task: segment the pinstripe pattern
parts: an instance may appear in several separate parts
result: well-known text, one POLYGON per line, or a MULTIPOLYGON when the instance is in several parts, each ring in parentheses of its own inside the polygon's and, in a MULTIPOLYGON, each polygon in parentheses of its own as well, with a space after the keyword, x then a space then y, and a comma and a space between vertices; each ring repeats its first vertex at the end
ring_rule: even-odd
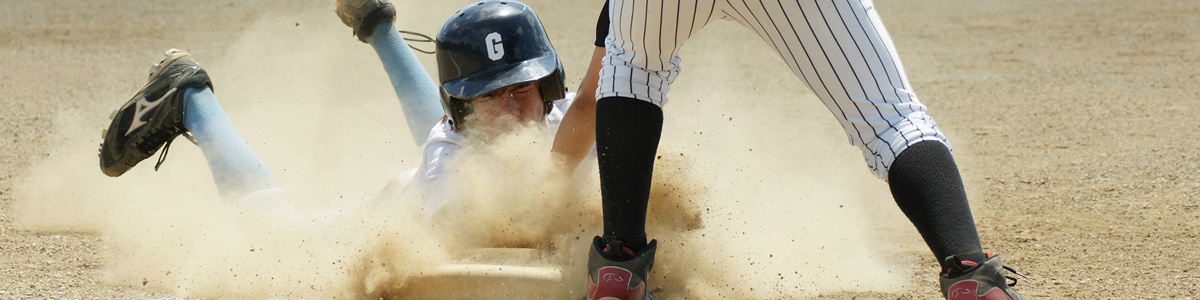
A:
POLYGON ((911 88, 893 43, 870 0, 610 0, 610 34, 606 40, 606 51, 597 98, 618 96, 640 99, 662 106, 666 103, 670 83, 681 73, 678 51, 686 40, 713 20, 724 18, 738 22, 756 33, 773 48, 795 74, 817 95, 840 122, 850 143, 860 148, 869 167, 877 176, 886 179, 888 169, 898 154, 910 145, 923 141, 938 141, 949 144, 911 88))

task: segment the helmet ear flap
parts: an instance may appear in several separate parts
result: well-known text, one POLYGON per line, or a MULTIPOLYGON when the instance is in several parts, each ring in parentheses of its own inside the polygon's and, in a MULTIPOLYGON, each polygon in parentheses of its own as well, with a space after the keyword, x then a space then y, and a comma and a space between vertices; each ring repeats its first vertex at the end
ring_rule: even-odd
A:
POLYGON ((554 72, 539 81, 540 87, 540 92, 542 96, 544 104, 544 114, 549 114, 553 106, 553 102, 559 100, 564 99, 566 96, 567 89, 565 85, 565 75, 560 61, 554 72))
POLYGON ((440 90, 442 99, 443 108, 446 113, 453 130, 457 132, 466 127, 464 123, 467 116, 473 112, 473 108, 466 100, 451 96, 444 90, 440 90))

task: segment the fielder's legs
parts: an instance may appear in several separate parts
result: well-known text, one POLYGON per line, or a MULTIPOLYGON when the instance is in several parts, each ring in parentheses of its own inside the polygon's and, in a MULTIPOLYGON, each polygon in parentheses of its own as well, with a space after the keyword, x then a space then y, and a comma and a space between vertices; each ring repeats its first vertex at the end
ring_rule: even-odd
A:
POLYGON ((652 299, 645 282, 653 265, 656 243, 646 241, 645 221, 654 160, 662 128, 663 117, 661 107, 665 102, 669 84, 680 72, 677 48, 696 30, 702 28, 713 15, 714 1, 611 1, 608 7, 610 14, 609 37, 606 41, 606 55, 597 94, 596 138, 603 205, 604 236, 594 240, 589 259, 589 274, 588 299, 652 299))
POLYGON ((596 137, 604 216, 604 239, 622 239, 629 248, 638 249, 646 244, 644 225, 654 158, 662 128, 662 115, 661 106, 665 104, 670 83, 680 72, 678 49, 695 31, 704 27, 713 16, 714 1, 637 1, 610 1, 609 7, 611 22, 597 95, 596 137))
POLYGON ((912 90, 891 40, 870 1, 747 1, 730 5, 729 15, 760 35, 787 63, 796 75, 807 84, 841 123, 852 145, 860 147, 869 166, 876 175, 887 180, 897 202, 922 235, 938 260, 953 255, 978 262, 986 259, 982 251, 959 174, 948 147, 948 143, 912 90))
MULTIPOLYGON (((974 284, 976 294, 1021 297, 1007 288, 999 268, 974 267, 1000 264, 982 253, 962 184, 945 139, 912 92, 891 40, 869 1, 833 1, 752 1, 715 3, 712 11, 735 20, 758 33, 785 59, 796 75, 809 85, 841 122, 852 144, 861 147, 870 168, 879 176, 888 180, 897 202, 947 270, 943 275, 943 296, 949 288, 965 281, 974 284), (966 275, 988 270, 980 279, 966 275)), ((636 104, 636 98, 661 106, 666 100, 666 91, 679 70, 676 50, 695 28, 703 27, 710 18, 681 22, 682 16, 702 11, 704 2, 682 10, 675 1, 631 3, 612 1, 612 27, 604 71, 598 93, 597 130, 605 221, 605 239, 623 239, 636 246, 644 232, 645 210, 656 142, 661 131, 661 112, 636 104), (618 141, 630 145, 614 145, 618 141)))

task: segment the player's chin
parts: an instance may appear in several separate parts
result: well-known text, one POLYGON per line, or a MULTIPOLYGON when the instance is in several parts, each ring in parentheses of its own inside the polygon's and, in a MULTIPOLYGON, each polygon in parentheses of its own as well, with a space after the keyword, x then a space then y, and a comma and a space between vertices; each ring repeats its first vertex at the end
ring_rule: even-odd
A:
POLYGON ((479 126, 469 129, 469 135, 483 142, 489 142, 508 131, 502 128, 491 126, 479 126))
POLYGON ((538 131, 544 131, 546 127, 544 120, 535 119, 523 120, 511 119, 511 120, 498 124, 493 124, 496 126, 490 126, 484 129, 488 138, 493 140, 502 136, 515 135, 520 135, 538 131))
POLYGON ((536 115, 524 116, 519 119, 520 126, 533 127, 541 126, 545 126, 545 120, 543 116, 539 114, 536 115))
POLYGON ((508 117, 489 120, 489 122, 478 122, 471 129, 472 135, 486 140, 490 140, 513 131, 522 123, 515 119, 517 118, 509 117, 508 117))

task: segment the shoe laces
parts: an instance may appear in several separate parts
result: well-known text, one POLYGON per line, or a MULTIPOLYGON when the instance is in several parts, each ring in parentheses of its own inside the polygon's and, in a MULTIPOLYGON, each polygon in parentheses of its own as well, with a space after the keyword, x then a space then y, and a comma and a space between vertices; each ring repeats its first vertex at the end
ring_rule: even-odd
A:
MULTIPOLYGON (((1016 275, 1024 279, 1028 279, 1029 278, 1025 275, 1008 266, 1002 266, 1003 269, 1016 275)), ((1018 279, 1015 277, 1005 274, 1004 276, 1007 280, 1011 280, 1011 282, 1005 282, 1009 287, 1013 287, 1017 285, 1018 279)))
MULTIPOLYGON (((403 37, 403 40, 410 42, 425 43, 431 43, 435 42, 435 39, 425 34, 417 32, 404 30, 397 30, 399 33, 404 34, 413 35, 421 38, 415 38, 403 37)), ((412 43, 408 43, 410 48, 415 51, 426 54, 433 54, 436 52, 422 49, 415 47, 412 43)))
MULTIPOLYGON (((170 146, 174 139, 174 136, 167 139, 162 148, 162 150, 153 170, 157 171, 163 163, 168 152, 170 146)), ((175 135, 181 135, 188 139, 191 143, 198 145, 194 137, 189 134, 189 133, 185 131, 175 135)))

